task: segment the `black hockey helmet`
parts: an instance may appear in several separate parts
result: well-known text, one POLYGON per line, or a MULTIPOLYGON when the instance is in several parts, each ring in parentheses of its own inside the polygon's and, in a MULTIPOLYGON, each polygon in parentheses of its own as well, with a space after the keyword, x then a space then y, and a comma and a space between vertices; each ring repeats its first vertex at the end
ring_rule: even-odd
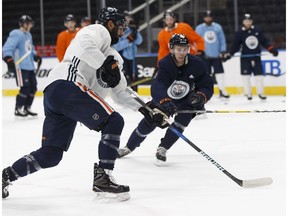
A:
POLYGON ((124 16, 118 9, 111 7, 105 7, 107 8, 102 8, 99 13, 99 17, 98 22, 103 25, 106 25, 109 20, 110 20, 115 24, 118 26, 121 25, 126 27, 126 20, 124 16))
POLYGON ((204 17, 213 17, 212 14, 213 13, 209 10, 207 10, 204 15, 204 17))
POLYGON ((76 20, 73 14, 68 14, 64 19, 64 23, 69 22, 67 21, 72 21, 76 22, 76 20))
POLYGON ((19 20, 19 26, 23 26, 25 23, 32 23, 34 26, 34 22, 32 18, 28 15, 22 15, 19 20))
POLYGON ((175 45, 180 46, 189 46, 189 42, 187 38, 184 34, 180 34, 174 33, 176 34, 173 34, 169 41, 169 45, 170 49, 173 49, 175 45))
POLYGON ((170 16, 174 18, 176 18, 176 16, 172 10, 166 10, 163 15, 163 19, 164 19, 168 16, 170 16))
POLYGON ((246 13, 245 15, 244 13, 243 20, 253 20, 250 14, 246 13))

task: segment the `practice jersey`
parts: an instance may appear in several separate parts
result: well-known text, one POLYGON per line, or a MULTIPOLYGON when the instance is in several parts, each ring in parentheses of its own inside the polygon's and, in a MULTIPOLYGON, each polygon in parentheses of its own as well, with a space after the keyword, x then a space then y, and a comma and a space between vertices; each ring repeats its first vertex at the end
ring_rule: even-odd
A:
POLYGON ((3 47, 3 59, 7 56, 11 56, 13 59, 15 63, 28 52, 30 52, 30 54, 20 62, 21 63, 15 67, 25 70, 35 70, 34 59, 34 57, 36 54, 33 44, 32 36, 30 32, 24 32, 19 29, 15 29, 10 32, 8 37, 3 47))
POLYGON ((222 27, 218 23, 212 22, 210 26, 204 23, 201 24, 196 27, 196 32, 204 39, 205 43, 205 55, 208 57, 215 58, 219 58, 221 52, 226 51, 226 41, 224 33, 222 27))
POLYGON ((244 27, 235 34, 235 37, 232 51, 231 53, 232 55, 237 52, 241 47, 241 54, 260 54, 261 52, 261 46, 262 46, 267 49, 270 45, 270 43, 268 40, 261 31, 252 26, 250 29, 245 29, 244 27))
POLYGON ((70 32, 67 30, 65 30, 59 33, 57 37, 56 48, 56 54, 59 61, 59 62, 63 60, 66 50, 75 36, 78 30, 78 27, 74 32, 70 32))
POLYGON ((159 68, 158 73, 156 77, 151 86, 151 96, 153 97, 153 101, 157 104, 160 101, 165 98, 170 98, 176 102, 186 97, 190 91, 201 92, 205 94, 208 101, 212 96, 214 91, 213 88, 213 81, 206 71, 206 67, 202 59, 196 56, 189 54, 186 57, 185 64, 178 68, 172 56, 170 54, 159 61, 159 68))
POLYGON ((159 50, 158 51, 158 62, 164 57, 168 54, 170 53, 169 45, 169 41, 171 38, 174 33, 183 34, 188 38, 190 45, 190 53, 195 55, 198 50, 204 51, 205 49, 205 44, 203 38, 198 34, 194 31, 192 27, 185 23, 179 22, 181 23, 175 23, 175 28, 171 30, 170 30, 166 27, 159 32, 158 37, 159 50))
POLYGON ((94 91, 104 99, 110 92, 113 99, 118 103, 129 107, 134 110, 138 110, 141 106, 130 95, 125 92, 127 85, 126 79, 122 71, 123 65, 123 60, 119 53, 111 46, 111 39, 110 34, 104 26, 98 24, 94 24, 83 28, 79 31, 67 49, 63 60, 54 67, 49 74, 48 78, 49 80, 48 85, 57 80, 65 80, 73 82, 80 82, 81 84, 94 91), (119 84, 114 88, 110 88, 104 83, 100 77, 98 69, 102 66, 108 55, 113 55, 114 59, 118 61, 118 66, 121 72, 121 79, 119 84))

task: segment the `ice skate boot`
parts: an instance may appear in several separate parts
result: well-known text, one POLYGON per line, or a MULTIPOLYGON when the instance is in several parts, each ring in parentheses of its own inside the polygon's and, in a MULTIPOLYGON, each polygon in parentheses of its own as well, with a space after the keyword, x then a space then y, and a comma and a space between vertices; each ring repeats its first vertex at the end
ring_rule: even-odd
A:
POLYGON ((167 159, 166 156, 167 149, 163 148, 165 147, 159 146, 157 149, 156 156, 156 160, 155 165, 160 166, 164 165, 162 164, 165 163, 167 159))
POLYGON ((266 100, 267 98, 265 95, 261 94, 258 95, 261 100, 266 100))
POLYGON ((29 115, 33 117, 39 116, 38 115, 38 114, 32 111, 31 112, 31 107, 25 107, 24 110, 26 111, 27 115, 29 115))
POLYGON ((28 114, 26 110, 22 107, 15 107, 14 115, 17 117, 27 117, 28 114))
POLYGON ((220 98, 225 98, 226 99, 230 98, 230 94, 229 96, 227 93, 220 90, 219 89, 219 94, 220 98))
POLYGON ((252 95, 246 95, 246 96, 248 100, 252 100, 252 95))
POLYGON ((98 167, 98 163, 94 163, 94 174, 93 191, 97 193, 97 198, 102 199, 115 199, 119 201, 124 201, 129 199, 130 197, 129 193, 128 193, 130 190, 129 186, 116 184, 114 179, 113 178, 109 173, 111 173, 111 170, 107 171, 102 168, 98 167))
POLYGON ((117 152, 118 154, 117 153, 117 158, 121 158, 131 153, 132 151, 126 146, 122 148, 119 148, 117 152))
POLYGON ((2 198, 5 198, 9 196, 8 186, 10 185, 9 174, 8 168, 4 168, 6 169, 3 169, 2 174, 2 198))

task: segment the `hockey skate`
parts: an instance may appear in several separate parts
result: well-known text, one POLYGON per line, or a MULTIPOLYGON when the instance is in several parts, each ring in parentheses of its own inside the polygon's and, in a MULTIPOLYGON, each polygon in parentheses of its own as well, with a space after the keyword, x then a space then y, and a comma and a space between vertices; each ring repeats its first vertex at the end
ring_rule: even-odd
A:
POLYGON ((266 100, 267 98, 265 95, 261 94, 258 95, 261 100, 266 100))
POLYGON ((15 107, 14 115, 17 117, 27 117, 28 115, 27 111, 22 107, 15 107))
POLYGON ((252 95, 244 95, 246 96, 248 100, 252 100, 252 95))
POLYGON ((230 97, 231 96, 227 94, 227 93, 220 90, 219 91, 219 97, 222 98, 229 99, 230 97))
POLYGON ((160 146, 157 148, 156 157, 155 165, 160 166, 162 166, 166 161, 167 160, 166 155, 167 149, 166 149, 163 147, 160 146))
POLYGON ((107 171, 102 168, 98 167, 98 163, 94 163, 94 174, 93 191, 97 193, 97 199, 108 200, 126 201, 126 200, 130 199, 130 196, 128 192, 130 191, 130 190, 129 186, 116 184, 115 181, 111 175, 108 174, 112 172, 107 171))
POLYGON ((25 107, 24 110, 26 111, 27 115, 29 115, 33 117, 37 117, 38 115, 38 114, 30 110, 32 109, 29 107, 25 107))
POLYGON ((3 169, 2 174, 2 198, 5 198, 9 196, 8 186, 10 185, 9 175, 8 168, 4 168, 6 169, 3 169))
POLYGON ((120 148, 118 149, 117 154, 117 158, 121 158, 131 153, 132 151, 126 146, 122 148, 120 148))

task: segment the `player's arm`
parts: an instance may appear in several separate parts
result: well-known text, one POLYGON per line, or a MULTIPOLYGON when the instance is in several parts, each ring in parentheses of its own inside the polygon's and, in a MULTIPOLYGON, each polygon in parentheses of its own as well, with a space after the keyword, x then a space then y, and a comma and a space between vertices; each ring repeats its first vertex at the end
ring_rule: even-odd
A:
POLYGON ((63 59, 65 54, 66 48, 66 40, 67 40, 66 36, 63 32, 59 34, 57 38, 56 47, 56 54, 59 61, 60 63, 63 59))

